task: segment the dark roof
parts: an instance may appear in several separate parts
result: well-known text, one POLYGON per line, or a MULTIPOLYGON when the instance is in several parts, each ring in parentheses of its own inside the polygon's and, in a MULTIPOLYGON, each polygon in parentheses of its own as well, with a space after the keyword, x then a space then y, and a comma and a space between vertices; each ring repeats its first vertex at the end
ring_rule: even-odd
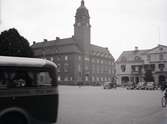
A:
POLYGON ((79 53, 81 52, 73 38, 69 38, 61 39, 57 38, 57 40, 53 40, 45 42, 40 42, 36 43, 31 46, 35 51, 35 55, 41 55, 43 51, 44 52, 45 50, 45 54, 49 54, 62 53, 70 53, 74 52, 79 53))
POLYGON ((79 16, 85 16, 89 17, 89 13, 87 8, 85 7, 84 2, 83 0, 81 2, 81 3, 80 7, 77 9, 76 13, 76 17, 79 16))
POLYGON ((33 48, 41 48, 45 46, 46 47, 53 46, 57 45, 56 46, 60 45, 64 45, 75 44, 75 42, 73 38, 66 38, 62 39, 58 38, 55 40, 53 40, 41 42, 36 43, 31 46, 33 48))
MULTIPOLYGON (((73 52, 77 53, 81 53, 81 49, 79 47, 77 43, 74 39, 73 36, 72 38, 68 38, 62 39, 57 38, 57 40, 55 40, 40 42, 36 43, 31 46, 35 51, 35 55, 41 55, 45 50, 45 55, 47 54, 64 53, 75 53, 73 52)), ((96 45, 91 44, 90 47, 90 51, 92 56, 104 57, 109 58, 113 58, 113 57, 109 51, 108 48, 101 47, 96 45)))
POLYGON ((111 54, 108 49, 108 48, 101 47, 96 45, 91 44, 91 49, 90 47, 91 51, 91 55, 101 57, 113 58, 111 54))

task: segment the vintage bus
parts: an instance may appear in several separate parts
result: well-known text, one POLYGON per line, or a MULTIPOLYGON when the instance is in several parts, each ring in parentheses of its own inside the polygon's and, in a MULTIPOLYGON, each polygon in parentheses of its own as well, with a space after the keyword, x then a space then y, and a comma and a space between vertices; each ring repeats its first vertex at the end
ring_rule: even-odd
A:
POLYGON ((47 124, 56 123, 57 119, 58 109, 58 86, 56 72, 56 66, 54 63, 47 60, 33 58, 15 57, 10 57, 0 56, 0 124, 47 124))

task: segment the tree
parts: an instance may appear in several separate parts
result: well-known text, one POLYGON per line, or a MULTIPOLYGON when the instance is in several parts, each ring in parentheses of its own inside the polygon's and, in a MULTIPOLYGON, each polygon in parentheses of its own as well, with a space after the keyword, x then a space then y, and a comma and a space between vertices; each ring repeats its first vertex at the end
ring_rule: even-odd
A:
POLYGON ((14 28, 10 29, 6 31, 3 31, 0 35, 0 55, 3 56, 11 56, 26 57, 33 57, 33 52, 30 46, 28 41, 18 33, 18 31, 14 28))

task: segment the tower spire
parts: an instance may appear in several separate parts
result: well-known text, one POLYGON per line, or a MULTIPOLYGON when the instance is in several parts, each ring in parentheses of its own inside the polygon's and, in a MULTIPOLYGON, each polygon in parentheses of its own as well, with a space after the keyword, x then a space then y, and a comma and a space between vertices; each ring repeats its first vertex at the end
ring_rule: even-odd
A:
POLYGON ((81 1, 81 6, 84 6, 84 0, 81 1))

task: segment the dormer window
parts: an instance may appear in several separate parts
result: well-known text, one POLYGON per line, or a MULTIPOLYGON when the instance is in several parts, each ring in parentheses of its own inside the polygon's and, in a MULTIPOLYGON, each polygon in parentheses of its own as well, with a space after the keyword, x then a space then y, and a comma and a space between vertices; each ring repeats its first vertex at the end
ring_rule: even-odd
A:
POLYGON ((135 61, 138 61, 142 59, 138 56, 135 56, 135 61))
POLYGON ((164 49, 161 47, 158 49, 161 51, 164 49))

